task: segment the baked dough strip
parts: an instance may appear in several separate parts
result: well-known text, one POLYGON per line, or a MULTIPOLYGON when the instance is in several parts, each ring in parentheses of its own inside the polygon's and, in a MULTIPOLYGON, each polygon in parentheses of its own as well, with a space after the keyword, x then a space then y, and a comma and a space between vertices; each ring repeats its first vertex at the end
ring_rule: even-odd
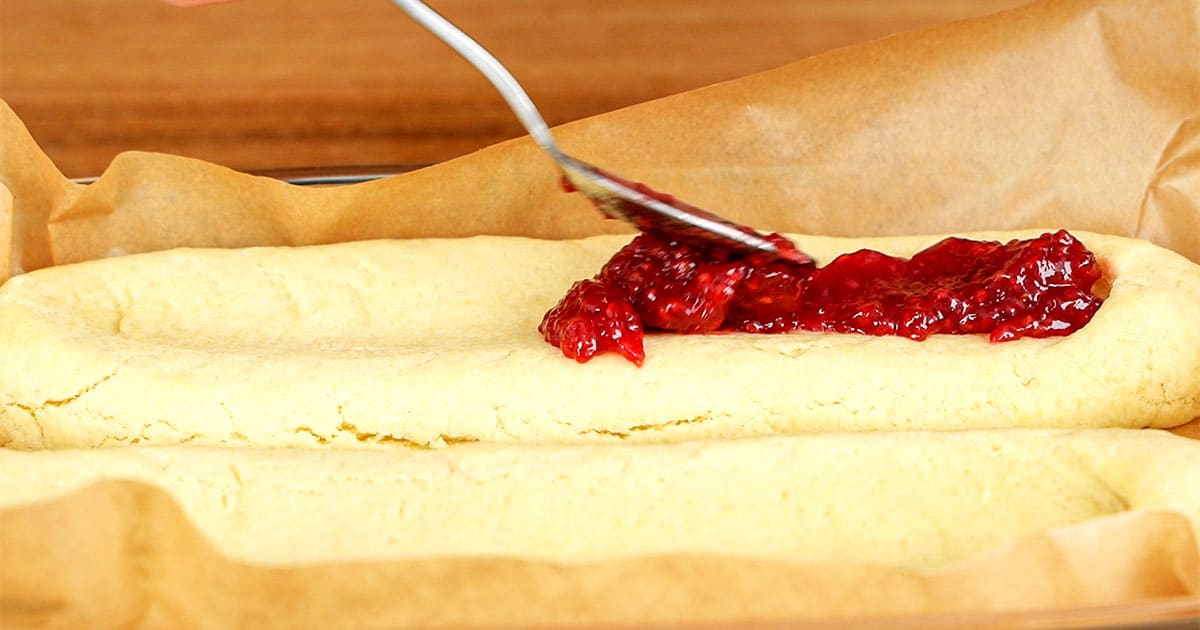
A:
POLYGON ((423 557, 514 557, 560 561, 590 561, 651 554, 695 553, 794 560, 854 560, 912 567, 939 567, 1043 530, 1133 510, 1167 510, 1185 515, 1200 532, 1200 442, 1158 431, 1111 429, 1074 431, 1025 429, 995 431, 819 434, 673 444, 575 445, 466 444, 439 450, 366 451, 189 447, 152 447, 26 452, 0 448, 0 508, 59 497, 101 479, 139 480, 163 488, 178 501, 189 518, 224 554, 243 561, 284 565, 423 557))
MULTIPOLYGON (((1171 252, 1141 241, 1077 232, 1105 265, 1112 291, 1088 326, 1067 337, 990 344, 980 336, 937 335, 927 340, 799 332, 782 335, 647 335, 647 363, 640 369, 613 355, 580 366, 543 341, 536 330, 540 319, 574 281, 592 275, 629 237, 610 236, 571 241, 546 241, 515 237, 361 242, 298 248, 174 250, 51 268, 13 278, 0 288, 0 445, 23 449, 180 444, 359 448, 426 447, 473 441, 535 443, 662 442, 831 431, 942 430, 1018 427, 1171 427, 1200 416, 1200 267, 1171 252)), ((854 239, 794 236, 798 246, 822 261, 863 246, 908 256, 941 237, 854 239)), ((1039 234, 1027 231, 966 235, 1003 240, 1039 234)))

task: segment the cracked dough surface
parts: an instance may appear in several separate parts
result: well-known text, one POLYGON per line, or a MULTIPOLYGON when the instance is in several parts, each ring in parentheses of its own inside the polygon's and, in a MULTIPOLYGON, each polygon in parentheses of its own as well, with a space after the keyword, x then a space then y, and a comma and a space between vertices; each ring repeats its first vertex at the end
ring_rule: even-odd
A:
MULTIPOLYGON (((362 242, 313 247, 166 251, 46 269, 11 279, 0 290, 0 444, 26 449, 169 444, 384 448, 389 445, 432 446, 471 441, 536 443, 659 442, 813 432, 1028 427, 1170 427, 1200 414, 1200 267, 1167 250, 1129 239, 1076 233, 1105 263, 1112 280, 1111 295, 1090 324, 1069 337, 991 344, 977 336, 935 336, 926 341, 800 332, 783 335, 647 336, 644 368, 609 355, 580 366, 543 341, 535 327, 573 281, 592 276, 629 236, 599 237, 575 241, 542 241, 516 237, 362 242)), ((823 262, 842 252, 868 247, 907 256, 941 237, 850 239, 795 236, 798 246, 823 262)), ((1005 240, 1036 232, 970 235, 1005 240)))
POLYGON ((569 561, 581 561, 647 554, 695 552, 793 560, 816 559, 858 560, 918 567, 943 565, 1046 529, 1130 510, 1172 510, 1186 515, 1200 532, 1200 442, 1158 431, 1111 429, 1073 431, 1035 430, 824 434, 650 445, 544 445, 466 444, 447 449, 373 451, 156 447, 26 452, 0 448, 0 507, 65 494, 98 479, 146 480, 170 492, 201 531, 231 557, 248 561, 284 564, 437 556, 502 556, 569 561))

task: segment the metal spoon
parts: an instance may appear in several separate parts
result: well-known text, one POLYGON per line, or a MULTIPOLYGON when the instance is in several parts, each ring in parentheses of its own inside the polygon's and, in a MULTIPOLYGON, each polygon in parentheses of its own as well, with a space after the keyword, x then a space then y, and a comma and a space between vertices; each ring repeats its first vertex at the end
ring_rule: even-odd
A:
POLYGON ((758 253, 803 264, 811 263, 811 258, 789 246, 779 246, 751 228, 739 225, 702 209, 595 167, 562 152, 553 138, 546 123, 527 94, 506 68, 480 45, 439 14, 419 0, 391 0, 398 6, 476 67, 497 89, 535 141, 557 162, 571 188, 585 194, 606 216, 626 221, 643 231, 655 232, 670 238, 719 246, 746 253, 758 253))

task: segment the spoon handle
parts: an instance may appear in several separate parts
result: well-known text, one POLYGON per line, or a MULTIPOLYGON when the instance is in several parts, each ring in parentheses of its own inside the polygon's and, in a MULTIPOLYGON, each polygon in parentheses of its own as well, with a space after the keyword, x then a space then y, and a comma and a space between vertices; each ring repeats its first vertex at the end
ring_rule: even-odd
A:
POLYGON ((506 68, 482 46, 431 8, 419 0, 391 0, 399 7, 475 66, 497 89, 526 129, 539 144, 557 159, 562 153, 551 135, 549 128, 529 96, 506 68))

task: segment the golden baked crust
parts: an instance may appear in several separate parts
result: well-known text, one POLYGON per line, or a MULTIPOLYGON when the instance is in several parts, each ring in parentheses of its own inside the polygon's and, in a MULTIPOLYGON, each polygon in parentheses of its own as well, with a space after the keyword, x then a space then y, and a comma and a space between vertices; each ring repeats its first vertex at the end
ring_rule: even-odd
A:
MULTIPOLYGON (((813 432, 1020 427, 1170 427, 1200 414, 1200 267, 1167 250, 1133 239, 1078 233, 1110 270, 1112 293, 1090 324, 1069 337, 991 344, 978 336, 936 336, 926 341, 800 332, 784 335, 647 336, 647 361, 641 369, 616 356, 603 356, 583 366, 564 358, 537 334, 537 322, 574 281, 592 275, 629 237, 599 237, 575 241, 546 241, 509 237, 345 243, 319 247, 165 251, 48 269, 13 278, 0 289, 0 444, 23 449, 149 444, 243 444, 262 447, 432 445, 469 441, 571 443, 624 440, 655 442, 813 432)), ((908 256, 939 237, 847 239, 798 236, 796 244, 822 261, 862 246, 908 256)), ((1036 233, 972 234, 1002 240, 1036 233)))
POLYGON ((1186 515, 1200 532, 1200 442, 1158 431, 1109 429, 823 434, 649 445, 547 445, 473 444, 438 450, 356 451, 161 447, 24 452, 0 448, 0 508, 63 495, 99 479, 141 479, 173 494, 193 522, 226 554, 243 561, 284 564, 442 556, 499 556, 562 561, 585 561, 651 554, 698 553, 794 561, 832 559, 914 566, 940 566, 1043 530, 1129 510, 1170 510, 1186 515))

